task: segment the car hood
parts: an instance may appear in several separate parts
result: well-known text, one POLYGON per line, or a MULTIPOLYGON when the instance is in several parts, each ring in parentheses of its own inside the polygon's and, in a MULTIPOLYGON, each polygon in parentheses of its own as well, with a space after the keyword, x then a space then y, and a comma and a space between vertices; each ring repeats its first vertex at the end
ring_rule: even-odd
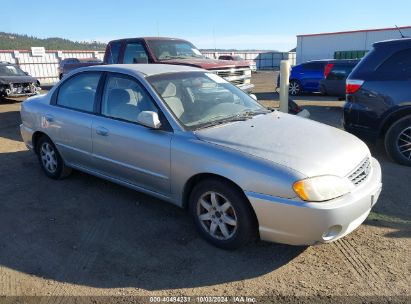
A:
POLYGON ((201 68, 206 69, 219 69, 238 68, 242 67, 245 68, 249 68, 249 63, 242 61, 237 61, 219 60, 209 59, 193 58, 191 59, 178 59, 162 60, 159 62, 166 64, 183 65, 187 65, 201 68))
POLYGON ((31 76, 0 76, 0 82, 1 84, 18 83, 33 83, 37 82, 37 79, 31 76))
POLYGON ((370 152, 367 146, 356 137, 344 131, 307 119, 275 111, 269 114, 256 116, 246 121, 239 121, 195 131, 196 136, 202 141, 226 147, 257 157, 265 159, 297 171, 308 177, 326 175, 346 176, 358 166, 370 152))

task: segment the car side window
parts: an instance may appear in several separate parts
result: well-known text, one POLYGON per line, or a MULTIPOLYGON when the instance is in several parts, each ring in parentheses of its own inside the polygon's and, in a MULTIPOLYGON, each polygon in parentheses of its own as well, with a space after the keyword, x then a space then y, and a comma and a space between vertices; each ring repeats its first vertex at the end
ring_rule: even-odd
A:
POLYGON ((133 42, 131 43, 127 43, 125 50, 124 55, 123 63, 148 63, 148 57, 146 52, 142 44, 137 42, 133 42))
POLYGON ((377 68, 376 72, 379 78, 386 80, 406 80, 411 79, 411 49, 405 49, 394 54, 377 68))
POLYGON ((310 62, 308 63, 302 64, 302 69, 306 71, 318 71, 323 69, 324 68, 324 64, 315 62, 310 62))
POLYGON ((102 115, 113 118, 115 118, 131 122, 137 122, 138 115, 143 111, 153 111, 158 113, 158 109, 154 104, 151 98, 138 82, 126 76, 112 74, 107 77, 103 95, 101 110, 102 115))
POLYGON ((81 73, 77 75, 70 78, 61 85, 58 92, 56 103, 58 105, 77 110, 89 112, 93 112, 95 96, 100 78, 101 74, 96 72, 91 73, 81 73))
POLYGON ((330 72, 327 77, 327 80, 345 80, 352 70, 353 68, 353 66, 343 65, 334 65, 334 66, 330 72))
POLYGON ((118 62, 120 50, 121 44, 120 42, 114 42, 109 45, 107 49, 108 53, 107 62, 109 64, 117 64, 118 62))

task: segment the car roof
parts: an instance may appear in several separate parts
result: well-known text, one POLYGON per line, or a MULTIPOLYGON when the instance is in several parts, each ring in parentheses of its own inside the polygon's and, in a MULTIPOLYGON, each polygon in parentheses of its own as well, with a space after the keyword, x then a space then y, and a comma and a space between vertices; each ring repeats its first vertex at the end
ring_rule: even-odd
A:
POLYGON ((113 64, 111 65, 100 65, 82 68, 82 71, 97 71, 119 72, 119 73, 123 72, 127 73, 132 72, 144 75, 145 76, 149 76, 168 73, 189 72, 202 71, 206 71, 206 70, 194 67, 179 65, 157 64, 113 64))
POLYGON ((321 62, 319 63, 328 62, 333 60, 335 59, 320 59, 316 60, 310 60, 303 63, 310 63, 321 62))
POLYGON ((377 42, 373 44, 374 47, 385 46, 411 46, 411 38, 402 38, 400 39, 385 40, 383 41, 377 42))
POLYGON ((345 64, 355 64, 359 62, 361 60, 359 59, 336 59, 334 60, 330 60, 329 63, 333 63, 336 64, 340 63, 345 64))
POLYGON ((180 38, 168 37, 131 37, 127 38, 123 38, 112 40, 108 43, 110 44, 116 42, 132 40, 143 40, 147 41, 160 40, 175 41, 179 41, 190 42, 188 41, 180 38))
POLYGON ((299 65, 311 63, 354 63, 358 63, 360 59, 319 59, 317 60, 311 60, 304 62, 300 64, 299 65))

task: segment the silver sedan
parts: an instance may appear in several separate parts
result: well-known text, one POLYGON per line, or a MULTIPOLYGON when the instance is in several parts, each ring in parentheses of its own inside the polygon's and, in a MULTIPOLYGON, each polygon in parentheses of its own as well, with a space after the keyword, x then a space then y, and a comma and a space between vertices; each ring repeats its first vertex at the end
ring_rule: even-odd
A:
POLYGON ((59 179, 67 176, 74 168, 157 197, 189 210, 200 233, 207 241, 221 248, 234 249, 257 237, 263 240, 298 245, 308 245, 334 241, 351 232, 363 222, 376 202, 382 187, 380 166, 363 142, 346 132, 306 119, 266 109, 248 95, 218 76, 202 69, 171 65, 111 65, 90 67, 77 70, 68 75, 47 94, 30 98, 21 105, 21 133, 26 145, 36 153, 44 173, 51 178, 59 179))

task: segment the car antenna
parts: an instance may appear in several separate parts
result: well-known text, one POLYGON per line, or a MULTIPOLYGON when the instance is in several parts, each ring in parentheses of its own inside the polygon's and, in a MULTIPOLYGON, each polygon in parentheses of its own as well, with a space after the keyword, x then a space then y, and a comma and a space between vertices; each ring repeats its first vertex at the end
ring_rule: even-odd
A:
POLYGON ((403 34, 400 28, 396 25, 395 26, 399 32, 401 36, 401 38, 406 38, 403 34))

